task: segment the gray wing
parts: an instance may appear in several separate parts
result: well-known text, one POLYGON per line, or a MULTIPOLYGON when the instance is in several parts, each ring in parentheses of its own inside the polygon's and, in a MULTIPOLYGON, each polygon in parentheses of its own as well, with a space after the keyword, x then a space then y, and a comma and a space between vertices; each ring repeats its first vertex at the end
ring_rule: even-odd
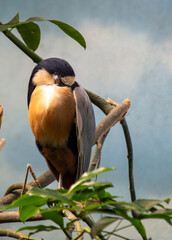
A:
POLYGON ((76 105, 76 130, 78 150, 78 161, 77 174, 76 179, 78 179, 82 174, 88 170, 89 165, 90 161, 91 151, 94 141, 95 133, 95 120, 93 108, 90 100, 87 94, 84 89, 80 86, 74 88, 73 92, 76 105))

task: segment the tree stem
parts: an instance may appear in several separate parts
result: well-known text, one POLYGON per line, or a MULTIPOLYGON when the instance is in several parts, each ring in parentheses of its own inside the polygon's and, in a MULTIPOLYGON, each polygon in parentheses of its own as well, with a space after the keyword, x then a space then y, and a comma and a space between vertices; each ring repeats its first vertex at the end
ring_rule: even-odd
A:
POLYGON ((42 59, 42 58, 30 49, 20 40, 10 31, 9 30, 5 30, 4 29, 3 34, 8 38, 20 49, 29 57, 36 63, 40 62, 42 59))

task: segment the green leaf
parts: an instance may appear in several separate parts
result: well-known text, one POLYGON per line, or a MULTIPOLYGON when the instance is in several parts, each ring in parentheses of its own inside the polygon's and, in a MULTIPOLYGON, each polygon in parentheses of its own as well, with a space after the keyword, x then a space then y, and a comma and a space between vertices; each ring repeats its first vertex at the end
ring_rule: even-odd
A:
POLYGON ((3 31, 4 31, 9 28, 10 28, 14 25, 16 25, 19 21, 19 15, 17 12, 16 16, 11 19, 8 23, 4 24, 0 23, 0 32, 3 31))
POLYGON ((96 190, 100 188, 108 188, 113 187, 113 184, 110 182, 95 182, 91 181, 93 182, 86 182, 81 185, 80 190, 86 189, 91 187, 95 189, 96 190))
POLYGON ((168 220, 172 220, 172 209, 163 209, 155 211, 152 213, 139 215, 139 218, 142 219, 154 218, 168 220))
POLYGON ((166 202, 168 205, 170 203, 171 199, 169 198, 165 199, 164 202, 166 202))
POLYGON ((29 231, 36 230, 32 232, 29 232, 29 236, 30 236, 39 232, 45 231, 49 231, 47 232, 54 230, 60 230, 60 228, 50 225, 48 226, 42 225, 39 225, 35 226, 30 226, 22 227, 17 230, 17 232, 27 230, 29 231))
POLYGON ((105 168, 104 167, 88 172, 84 173, 79 179, 79 180, 74 183, 70 188, 68 192, 68 194, 74 191, 76 192, 77 191, 82 189, 81 185, 85 182, 89 181, 90 180, 96 176, 97 175, 104 172, 114 170, 114 168, 105 168))
POLYGON ((35 23, 31 22, 27 22, 29 23, 21 24, 16 27, 22 38, 27 46, 34 51, 38 48, 40 41, 40 30, 39 26, 35 23))
POLYGON ((143 225, 139 219, 132 218, 128 218, 129 222, 130 221, 140 234, 144 240, 147 240, 146 233, 145 229, 143 225))
POLYGON ((44 219, 50 220, 54 222, 60 226, 62 228, 64 228, 64 223, 62 215, 58 212, 56 211, 58 210, 51 208, 53 209, 43 209, 42 208, 41 213, 44 219))
POLYGON ((30 205, 26 205, 28 206, 24 206, 20 208, 19 215, 21 221, 24 222, 29 218, 32 216, 33 216, 39 211, 40 207, 41 206, 30 205))
POLYGON ((7 30, 7 29, 12 27, 14 25, 12 24, 8 24, 10 25, 6 24, 0 24, 0 32, 7 30))
POLYGON ((9 205, 3 204, 1 204, 0 207, 0 212, 2 212, 8 209, 9 205))
POLYGON ((136 200, 134 203, 135 205, 140 207, 144 209, 144 211, 148 211, 149 210, 153 207, 158 205, 163 202, 162 200, 158 200, 146 199, 138 199, 140 200, 136 200))
POLYGON ((113 201, 114 198, 110 193, 106 191, 102 188, 103 189, 98 188, 100 189, 96 190, 98 198, 101 202, 106 200, 106 199, 110 200, 111 198, 113 201))
POLYGON ((69 25, 63 22, 55 20, 50 20, 48 21, 56 25, 62 30, 69 36, 79 43, 85 50, 86 48, 86 43, 84 38, 80 33, 80 32, 76 30, 76 29, 69 25))
POLYGON ((10 25, 17 24, 19 21, 19 13, 18 13, 14 16, 16 17, 14 17, 7 23, 6 24, 6 25, 10 25))
POLYGON ((41 21, 49 21, 47 19, 39 17, 32 17, 28 19, 24 22, 28 22, 41 21))
POLYGON ((9 204, 8 209, 19 207, 27 206, 32 205, 38 206, 42 206, 47 203, 48 198, 46 198, 46 199, 40 196, 31 196, 28 194, 26 194, 20 197, 10 205, 9 204))
POLYGON ((36 17, 32 17, 28 19, 24 22, 19 22, 19 14, 17 14, 13 19, 6 24, 1 24, 0 27, 0 31, 3 31, 9 28, 17 28, 27 46, 34 51, 36 50, 39 44, 40 40, 40 30, 38 25, 33 23, 33 22, 38 21, 47 21, 56 25, 57 26, 64 32, 69 36, 79 43, 85 50, 86 48, 86 43, 84 38, 80 32, 71 26, 63 22, 56 20, 49 20, 44 18, 36 17))
MULTIPOLYGON (((117 216, 117 214, 114 214, 114 212, 112 208, 108 206, 101 208, 99 208, 98 204, 97 206, 97 210, 95 205, 94 203, 94 205, 90 205, 88 206, 84 209, 86 214, 88 215, 96 213, 95 214, 99 213, 97 214, 104 214, 113 215, 117 216)), ((123 218, 119 216, 118 218, 122 220, 123 218)))
POLYGON ((79 201, 83 202, 87 202, 88 200, 96 197, 97 195, 97 193, 92 189, 86 189, 82 191, 77 194, 76 192, 77 197, 78 195, 79 201))
POLYGON ((32 195, 34 196, 38 196, 48 199, 52 201, 57 201, 55 200, 61 201, 62 205, 64 203, 70 204, 68 205, 73 205, 73 202, 66 197, 63 193, 59 193, 61 192, 57 190, 47 189, 49 188, 43 189, 37 187, 33 187, 28 193, 31 197, 32 195))
POLYGON ((131 216, 128 216, 125 209, 116 208, 114 211, 117 215, 121 216, 126 220, 127 220, 135 227, 138 232, 142 236, 143 240, 147 240, 146 233, 145 229, 143 225, 139 219, 130 217, 131 216))
POLYGON ((125 212, 131 211, 133 210, 139 212, 144 212, 145 210, 145 208, 141 207, 143 206, 138 205, 133 202, 118 201, 111 204, 116 207, 114 208, 117 209, 121 209, 125 210, 125 212))
POLYGON ((112 217, 103 217, 95 223, 93 225, 91 229, 91 235, 93 238, 98 234, 105 228, 109 225, 118 220, 120 218, 112 217))

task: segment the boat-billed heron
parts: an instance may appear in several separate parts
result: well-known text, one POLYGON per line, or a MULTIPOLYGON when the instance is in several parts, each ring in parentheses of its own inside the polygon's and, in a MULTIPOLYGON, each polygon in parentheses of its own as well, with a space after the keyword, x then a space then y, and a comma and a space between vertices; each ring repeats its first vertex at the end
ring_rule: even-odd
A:
POLYGON ((29 123, 35 139, 37 147, 44 157, 50 170, 59 182, 59 187, 69 188, 82 174, 88 170, 89 163, 90 161, 91 149, 93 145, 95 132, 95 119, 92 105, 88 96, 84 89, 75 81, 75 74, 70 64, 65 60, 57 58, 49 58, 38 63, 38 65, 34 68, 30 78, 28 90, 29 123))

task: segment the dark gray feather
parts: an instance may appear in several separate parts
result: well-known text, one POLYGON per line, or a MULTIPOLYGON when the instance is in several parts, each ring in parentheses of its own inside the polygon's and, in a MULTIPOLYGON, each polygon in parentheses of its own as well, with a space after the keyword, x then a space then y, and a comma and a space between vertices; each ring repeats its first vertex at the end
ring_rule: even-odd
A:
POLYGON ((90 161, 91 151, 94 141, 95 133, 95 120, 93 108, 90 100, 87 94, 84 89, 80 86, 76 87, 75 87, 73 91, 74 97, 76 104, 76 122, 77 130, 76 128, 77 133, 78 155, 78 163, 77 174, 76 179, 78 179, 82 174, 88 170, 89 165, 90 161))

